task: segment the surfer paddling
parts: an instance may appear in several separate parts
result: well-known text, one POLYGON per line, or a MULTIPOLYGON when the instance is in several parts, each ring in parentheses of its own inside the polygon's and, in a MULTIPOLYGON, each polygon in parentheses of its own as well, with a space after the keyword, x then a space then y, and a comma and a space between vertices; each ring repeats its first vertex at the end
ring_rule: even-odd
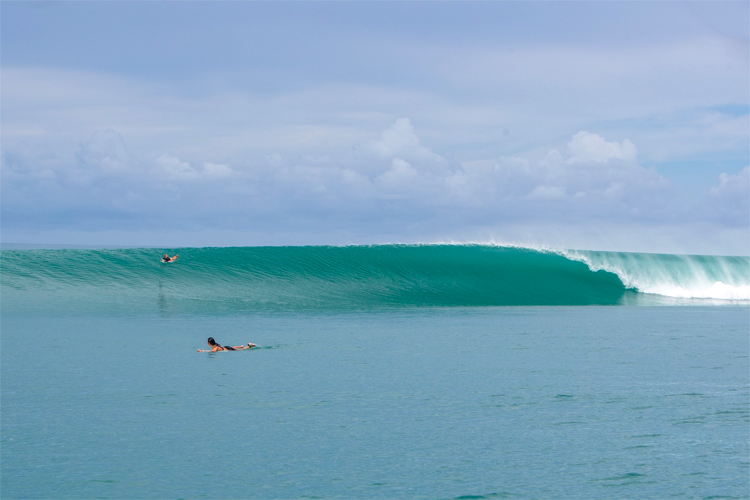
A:
POLYGON ((215 342, 214 337, 209 337, 207 341, 212 348, 213 349, 205 350, 198 349, 198 352, 207 352, 230 351, 250 349, 257 346, 255 344, 249 343, 246 345, 230 347, 232 346, 223 346, 215 342))
POLYGON ((174 262, 179 256, 177 253, 175 256, 171 257, 167 254, 166 253, 162 259, 162 262, 174 262))

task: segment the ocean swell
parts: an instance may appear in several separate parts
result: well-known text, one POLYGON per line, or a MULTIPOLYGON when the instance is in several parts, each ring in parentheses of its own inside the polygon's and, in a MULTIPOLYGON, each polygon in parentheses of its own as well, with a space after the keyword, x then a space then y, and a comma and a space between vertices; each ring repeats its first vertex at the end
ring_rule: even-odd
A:
POLYGON ((600 305, 664 303, 658 296, 681 300, 709 299, 744 303, 750 300, 750 259, 743 257, 690 256, 536 249, 488 245, 404 245, 289 247, 179 248, 180 260, 164 265, 158 259, 167 249, 72 250, 7 250, 2 252, 2 311, 55 309, 78 311, 101 310, 207 312, 246 310, 366 309, 400 307, 454 307, 533 305, 600 305))

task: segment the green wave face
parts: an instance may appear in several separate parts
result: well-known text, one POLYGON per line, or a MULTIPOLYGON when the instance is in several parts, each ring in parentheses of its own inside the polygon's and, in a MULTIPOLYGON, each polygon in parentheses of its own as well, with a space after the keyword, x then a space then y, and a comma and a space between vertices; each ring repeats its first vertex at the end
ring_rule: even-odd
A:
MULTIPOLYGON (((643 267, 646 260, 638 254, 572 253, 537 251, 529 249, 473 245, 384 245, 378 246, 320 247, 259 247, 182 249, 177 263, 160 264, 160 257, 165 251, 158 249, 89 250, 22 250, 2 252, 2 303, 4 311, 54 309, 59 310, 219 312, 237 310, 372 309, 377 308, 412 307, 543 305, 607 305, 627 303, 639 295, 631 283, 623 284, 622 275, 631 278, 609 262, 609 267, 591 262, 615 259, 619 264, 633 259, 643 267)), ((647 265, 656 267, 676 256, 655 256, 647 265)), ((740 274, 749 260, 740 256, 733 265, 740 274)))
POLYGON ((107 299, 135 308, 148 307, 148 299, 181 305, 180 309, 362 309, 386 307, 616 304, 627 292, 617 275, 603 271, 591 272, 585 263, 573 261, 559 255, 520 249, 476 246, 389 246, 316 247, 266 247, 183 249, 177 262, 165 264, 159 262, 161 250, 139 249, 113 250, 43 250, 3 252, 3 300, 15 303, 18 299, 106 304, 107 299))

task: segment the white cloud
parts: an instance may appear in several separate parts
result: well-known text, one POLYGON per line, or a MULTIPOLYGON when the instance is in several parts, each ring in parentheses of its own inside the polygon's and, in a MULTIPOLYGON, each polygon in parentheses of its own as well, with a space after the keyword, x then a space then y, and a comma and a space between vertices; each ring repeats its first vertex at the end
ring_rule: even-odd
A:
POLYGON ((730 175, 726 173, 719 174, 719 185, 711 187, 706 198, 699 207, 699 217, 703 220, 711 220, 718 224, 743 228, 749 233, 747 236, 750 237, 750 166, 748 166, 736 174, 730 175))
POLYGON ((113 130, 96 131, 86 143, 81 145, 76 153, 76 156, 80 164, 97 170, 104 174, 122 173, 130 167, 130 159, 122 137, 113 130))
POLYGON ((219 164, 208 162, 204 162, 203 165, 204 169, 203 172, 206 176, 213 177, 227 177, 232 175, 233 173, 232 169, 227 165, 223 164, 219 164))
POLYGON ((539 161, 539 165, 543 167, 550 168, 556 168, 562 165, 564 161, 562 154, 556 149, 550 149, 546 154, 543 159, 539 161))
MULTIPOLYGON (((659 197, 655 193, 664 193, 670 189, 668 181, 655 172, 644 168, 635 162, 635 146, 627 140, 622 143, 609 142, 599 135, 583 131, 574 135, 569 142, 568 158, 564 157, 558 150, 549 150, 539 162, 533 164, 523 157, 507 157, 494 160, 482 160, 462 163, 460 169, 447 181, 455 195, 467 201, 482 199, 487 203, 496 203, 500 200, 524 198, 529 201, 577 200, 571 209, 580 210, 582 206, 591 211, 590 218, 630 208, 634 205, 650 205, 659 204, 659 197)), ((528 212, 538 211, 531 205, 528 212)))
POLYGON ((394 124, 383 132, 380 140, 371 142, 367 146, 376 153, 384 157, 389 158, 400 157, 415 161, 429 162, 444 165, 448 162, 445 159, 422 145, 414 130, 410 120, 407 118, 399 118, 394 124))
POLYGON ((599 135, 585 131, 580 131, 574 135, 571 141, 567 144, 569 155, 567 163, 585 163, 589 162, 604 163, 612 159, 628 161, 635 161, 637 152, 635 145, 625 138, 622 143, 612 142, 607 142, 604 138, 599 135))
POLYGON ((632 139, 639 147, 639 158, 664 161, 689 155, 747 148, 747 114, 739 118, 705 110, 715 106, 747 103, 747 71, 741 72, 744 55, 727 57, 726 42, 701 39, 663 47, 637 46, 617 50, 541 45, 517 47, 513 53, 494 48, 457 45, 452 47, 418 46, 413 48, 424 56, 413 70, 431 84, 422 88, 396 84, 378 85, 348 80, 317 83, 295 90, 285 89, 263 95, 249 91, 243 79, 214 87, 127 78, 104 73, 43 68, 2 66, 2 133, 7 145, 24 140, 42 142, 59 149, 98 129, 113 129, 126 136, 134 151, 162 149, 183 158, 198 154, 232 166, 247 159, 249 154, 261 157, 278 152, 286 157, 300 154, 329 155, 353 144, 362 143, 390 122, 394 125, 368 145, 389 160, 400 156, 414 165, 421 161, 442 164, 447 157, 461 161, 536 148, 548 149, 560 137, 605 121, 609 130, 597 127, 601 134, 632 139), (729 71, 716 61, 731 61, 735 70, 729 71), (412 123, 417 124, 422 143, 417 137, 412 123))
POLYGON ((399 158, 395 158, 392 162, 391 168, 378 177, 377 180, 381 185, 390 190, 403 190, 409 187, 416 178, 418 174, 416 170, 407 162, 399 158))
POLYGON ((564 188, 560 186, 536 186, 534 190, 527 195, 527 198, 533 200, 560 200, 566 198, 566 193, 564 188))
POLYGON ((167 154, 162 154, 155 160, 155 166, 158 172, 165 175, 169 178, 181 180, 194 180, 199 176, 198 172, 187 162, 182 161, 175 156, 167 154))
POLYGON ((446 182, 448 187, 455 202, 473 207, 496 205, 506 200, 524 197, 536 184, 539 173, 534 170, 527 159, 519 157, 502 157, 497 159, 479 160, 462 163, 460 169, 447 177, 446 182))
MULTIPOLYGON (((384 150, 360 148, 360 154, 299 155, 295 159, 276 153, 234 168, 222 163, 158 152, 134 156, 118 133, 111 131, 97 132, 72 154, 59 154, 22 144, 3 153, 3 213, 7 228, 57 224, 61 217, 67 224, 112 229, 123 229, 136 214, 150 214, 151 223, 177 229, 190 227, 247 228, 290 231, 294 228, 380 233, 418 225, 428 234, 465 234, 466 228, 528 223, 531 228, 540 221, 563 226, 600 224, 662 224, 675 217, 687 219, 695 215, 680 207, 680 199, 666 179, 636 163, 626 143, 609 142, 600 135, 586 132, 577 134, 568 142, 589 147, 585 155, 574 146, 566 156, 553 149, 536 163, 520 155, 469 161, 454 166, 423 146, 407 120, 388 127, 382 141, 392 146, 386 153, 403 152, 421 160, 384 156, 384 150), (162 223, 154 219, 154 214, 171 214, 162 223), (38 222, 27 214, 32 206, 38 222)), ((711 195, 725 200, 740 200, 748 185, 748 168, 739 175, 723 175, 711 195)), ((714 211, 715 218, 738 216, 714 211)))
POLYGON ((14 146, 3 151, 2 158, 2 175, 16 180, 27 179, 32 179, 39 176, 50 177, 56 177, 55 170, 60 166, 62 161, 56 153, 49 148, 39 145, 33 145, 26 141, 21 141, 14 146))
POLYGON ((359 192, 370 188, 371 184, 370 180, 368 177, 348 168, 344 168, 340 170, 341 177, 344 183, 347 187, 351 187, 356 188, 359 192))
POLYGON ((746 166, 739 174, 730 175, 724 172, 719 177, 719 185, 712 187, 708 192, 714 196, 738 196, 747 199, 750 195, 750 166, 746 166))

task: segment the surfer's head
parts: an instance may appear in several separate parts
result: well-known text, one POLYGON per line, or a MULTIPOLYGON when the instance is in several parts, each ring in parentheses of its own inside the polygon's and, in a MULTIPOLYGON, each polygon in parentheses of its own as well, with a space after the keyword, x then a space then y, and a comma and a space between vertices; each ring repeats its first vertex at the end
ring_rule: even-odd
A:
POLYGON ((212 346, 216 345, 216 343, 213 337, 209 337, 207 343, 212 346))

